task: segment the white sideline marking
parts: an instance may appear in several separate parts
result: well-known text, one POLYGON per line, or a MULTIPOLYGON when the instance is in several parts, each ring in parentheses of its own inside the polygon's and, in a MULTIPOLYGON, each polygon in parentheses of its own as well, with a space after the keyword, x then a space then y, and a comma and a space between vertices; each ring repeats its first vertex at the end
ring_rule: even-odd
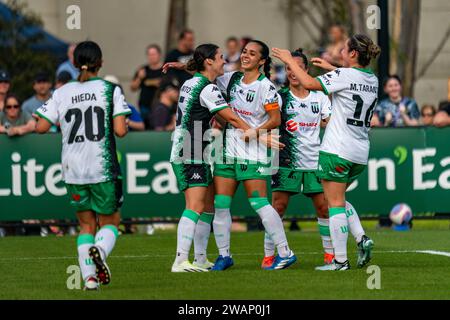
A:
MULTIPOLYGON (((450 257, 450 252, 439 251, 431 250, 388 250, 384 251, 374 251, 374 254, 390 254, 415 253, 435 255, 450 257)), ((59 257, 31 257, 9 258, 0 258, 0 262, 5 261, 26 261, 65 260, 72 260, 78 258, 75 256, 61 256, 59 257)), ((158 258, 162 258, 173 257, 173 255, 156 254, 154 255, 114 255, 109 257, 109 259, 139 259, 158 258)), ((240 254, 233 254, 233 256, 262 256, 262 253, 242 253, 240 254)), ((323 254, 323 252, 296 252, 297 255, 319 255, 323 254)))

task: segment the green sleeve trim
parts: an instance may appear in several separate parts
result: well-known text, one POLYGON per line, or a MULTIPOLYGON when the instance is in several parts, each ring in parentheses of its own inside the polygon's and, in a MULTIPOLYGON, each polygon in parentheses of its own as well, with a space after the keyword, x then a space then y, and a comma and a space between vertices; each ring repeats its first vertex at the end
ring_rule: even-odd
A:
POLYGON ((55 125, 54 123, 45 116, 40 113, 41 112, 35 111, 35 114, 49 122, 50 124, 55 125))
POLYGON ((217 113, 217 112, 230 107, 228 106, 230 105, 225 105, 223 106, 218 108, 211 111, 213 113, 217 113))
POLYGON ((217 194, 219 195, 216 195, 214 200, 214 204, 217 209, 229 209, 231 206, 232 201, 232 197, 231 196, 223 195, 217 194))
POLYGON ((106 225, 101 228, 102 229, 107 229, 111 230, 114 234, 116 238, 119 236, 118 230, 116 226, 112 225, 106 225))
POLYGON ((330 218, 336 215, 341 214, 346 214, 346 212, 345 207, 335 207, 333 208, 329 208, 329 216, 330 218))
POLYGON ((133 112, 130 111, 129 112, 125 112, 114 115, 113 118, 115 118, 119 116, 125 115, 129 115, 133 112))
POLYGON ((327 89, 320 78, 318 77, 315 78, 320 82, 320 83, 323 90, 326 95, 329 95, 329 93, 327 89))
POLYGON ((208 224, 211 224, 213 220, 214 216, 214 214, 212 213, 207 213, 205 212, 200 215, 199 221, 202 221, 208 224))
POLYGON ((265 206, 270 205, 270 204, 267 198, 249 198, 249 201, 251 206, 255 211, 260 209, 265 206))
POLYGON ((198 221, 200 217, 200 215, 196 212, 192 210, 187 209, 186 208, 181 216, 187 218, 191 220, 196 224, 198 221))
POLYGON ((330 231, 329 226, 327 226, 319 225, 319 232, 321 236, 330 236, 330 231))
POLYGON ((77 238, 77 246, 80 246, 86 244, 95 244, 94 235, 90 234, 80 234, 77 238))

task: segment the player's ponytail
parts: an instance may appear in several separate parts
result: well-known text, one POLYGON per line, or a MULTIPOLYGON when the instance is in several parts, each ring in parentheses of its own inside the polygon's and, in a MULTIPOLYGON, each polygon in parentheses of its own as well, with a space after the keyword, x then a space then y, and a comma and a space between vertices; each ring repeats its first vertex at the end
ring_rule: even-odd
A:
POLYGON ((92 73, 97 73, 102 65, 102 52, 98 44, 92 41, 85 41, 78 44, 75 49, 74 54, 74 63, 75 67, 79 69, 80 73, 78 79, 80 82, 84 82, 88 80, 92 73))
POLYGON ((251 40, 250 43, 255 43, 259 45, 261 49, 260 51, 261 55, 261 59, 266 61, 265 62, 263 67, 263 71, 265 75, 268 79, 270 79, 271 71, 271 66, 272 60, 270 56, 269 57, 270 52, 269 47, 263 42, 259 40, 251 40))
POLYGON ((350 52, 354 50, 358 52, 358 63, 364 67, 369 65, 372 59, 376 59, 381 52, 381 48, 372 41, 367 35, 361 34, 356 34, 350 38, 348 44, 350 52))
POLYGON ((205 70, 205 65, 204 63, 206 59, 210 59, 215 60, 215 56, 217 52, 218 46, 213 44, 202 44, 195 49, 192 59, 188 61, 186 68, 189 71, 200 72, 205 70))

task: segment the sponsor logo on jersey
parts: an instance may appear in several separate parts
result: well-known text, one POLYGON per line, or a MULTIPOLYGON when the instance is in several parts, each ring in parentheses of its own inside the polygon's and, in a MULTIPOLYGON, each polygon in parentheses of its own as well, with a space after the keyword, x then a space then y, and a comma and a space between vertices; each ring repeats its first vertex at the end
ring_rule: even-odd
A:
POLYGON ((333 72, 335 72, 337 76, 340 76, 341 71, 338 69, 337 69, 333 72))
POLYGON ((277 89, 273 86, 271 85, 270 85, 269 91, 273 91, 277 89))
POLYGON ((80 201, 81 197, 81 195, 77 194, 72 194, 72 199, 77 202, 80 201))
POLYGON ((305 103, 301 103, 300 106, 302 108, 307 108, 307 105, 305 103))
POLYGON ((193 174, 191 178, 191 180, 201 180, 201 178, 200 174, 196 172, 196 173, 193 174))
POLYGON ((180 96, 179 101, 179 103, 183 103, 185 99, 185 97, 184 96, 180 96))
POLYGON ((181 92, 188 93, 190 93, 192 89, 191 87, 187 86, 184 85, 181 89, 181 92))
POLYGON ((264 172, 264 168, 262 167, 257 167, 259 168, 255 171, 261 174, 265 173, 264 172))
POLYGON ((254 90, 250 90, 247 92, 246 101, 249 102, 253 102, 255 97, 256 92, 254 90))
POLYGON ((314 114, 318 114, 320 111, 320 107, 318 102, 312 102, 311 105, 311 109, 314 114))
POLYGON ((332 78, 332 74, 331 73, 327 73, 326 76, 331 79, 332 78))
POLYGON ((336 172, 341 173, 343 173, 345 170, 346 169, 340 166, 336 166, 335 168, 336 172))
POLYGON ((248 116, 252 116, 253 114, 252 112, 239 109, 238 109, 234 107, 233 106, 233 111, 240 114, 248 116))
POLYGON ((298 130, 298 124, 297 122, 293 120, 290 120, 286 122, 286 130, 290 132, 294 132, 298 130))
POLYGON ((219 91, 218 87, 217 86, 213 86, 212 88, 212 92, 216 92, 219 91))
POLYGON ((240 164, 240 170, 244 172, 247 171, 248 167, 246 164, 240 164))
POLYGON ((219 106, 227 104, 225 100, 221 97, 220 96, 218 97, 222 100, 218 100, 215 102, 216 106, 219 106))

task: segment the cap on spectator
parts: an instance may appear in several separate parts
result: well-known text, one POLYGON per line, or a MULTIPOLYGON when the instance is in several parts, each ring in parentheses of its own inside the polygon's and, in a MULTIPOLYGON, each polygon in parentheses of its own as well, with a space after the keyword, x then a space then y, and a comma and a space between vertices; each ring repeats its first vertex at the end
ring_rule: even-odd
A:
POLYGON ((57 77, 57 81, 61 83, 67 83, 72 80, 72 75, 67 71, 63 71, 59 73, 57 77))
POLYGON ((43 72, 39 72, 41 73, 36 74, 34 81, 37 82, 51 82, 50 77, 47 73, 43 72))
POLYGON ((5 70, 0 70, 0 81, 3 82, 10 82, 10 77, 7 71, 5 70))

